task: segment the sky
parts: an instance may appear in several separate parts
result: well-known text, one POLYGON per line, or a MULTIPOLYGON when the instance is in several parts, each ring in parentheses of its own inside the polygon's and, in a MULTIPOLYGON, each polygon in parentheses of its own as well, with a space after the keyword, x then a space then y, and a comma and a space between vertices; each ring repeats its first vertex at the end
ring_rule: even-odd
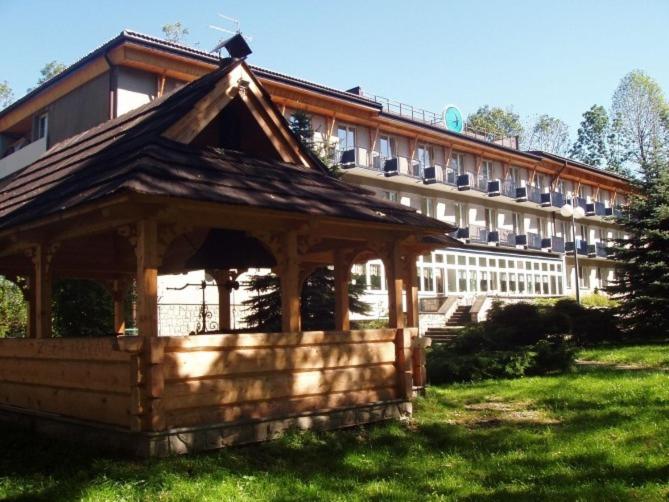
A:
POLYGON ((299 0, 189 0, 0 0, 0 81, 8 81, 17 99, 34 85, 44 64, 55 59, 69 65, 127 28, 161 37, 164 24, 179 21, 190 30, 185 43, 210 51, 225 34, 213 30, 208 25, 231 26, 218 16, 219 12, 240 20, 242 33, 252 37, 250 63, 341 89, 362 85, 364 93, 375 94, 440 113, 447 104, 455 104, 467 115, 482 105, 509 107, 523 118, 547 114, 563 119, 569 126, 574 139, 583 112, 596 103, 609 108, 612 94, 621 78, 634 68, 646 71, 669 93, 669 0, 494 1, 348 0, 317 1, 299 0))

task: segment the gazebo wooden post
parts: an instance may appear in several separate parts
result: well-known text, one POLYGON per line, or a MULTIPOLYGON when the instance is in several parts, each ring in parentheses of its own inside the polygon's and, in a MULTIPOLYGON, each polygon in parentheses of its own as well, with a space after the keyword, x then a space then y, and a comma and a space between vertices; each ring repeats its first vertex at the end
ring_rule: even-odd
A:
POLYGON ((407 275, 405 279, 407 315, 407 327, 419 327, 419 311, 418 294, 417 271, 416 257, 413 253, 406 256, 406 267, 405 267, 407 275))
POLYGON ((157 318, 157 287, 158 263, 157 240, 157 223, 152 220, 143 220, 137 223, 137 243, 136 247, 137 263, 137 321, 138 335, 146 337, 158 337, 157 318))
POLYGON ((387 257, 384 261, 386 272, 388 296, 389 320, 389 328, 404 328, 403 299, 403 266, 399 242, 394 242, 387 257))
POLYGON ((209 270, 208 273, 214 278, 217 287, 219 302, 218 329, 223 332, 229 331, 231 329, 230 300, 230 289, 228 283, 231 279, 230 270, 209 270))
POLYGON ((335 300, 335 330, 347 331, 350 330, 349 309, 349 283, 351 263, 347 258, 342 250, 335 251, 334 276, 335 300))
POLYGON ((114 280, 112 283, 112 293, 114 316, 114 332, 118 335, 125 335, 125 302, 126 284, 120 280, 114 280))
POLYGON ((31 315, 34 322, 32 326, 32 338, 51 338, 52 326, 52 318, 51 305, 52 289, 51 272, 49 268, 50 256, 47 246, 43 244, 36 245, 33 257, 34 270, 33 275, 34 278, 31 296, 33 300, 34 309, 31 309, 31 315))
POLYGON ((281 239, 282 241, 281 251, 283 256, 280 257, 280 280, 282 312, 282 332, 299 332, 301 329, 300 306, 300 282, 299 277, 300 269, 297 240, 297 231, 291 230, 284 233, 281 239))
POLYGON ((165 385, 164 381, 163 360, 164 351, 162 341, 158 339, 157 304, 157 282, 159 259, 158 253, 157 224, 154 220, 146 219, 137 222, 137 239, 136 248, 137 270, 137 323, 138 333, 144 340, 142 352, 140 358, 140 371, 143 383, 140 397, 141 413, 142 418, 139 426, 146 431, 159 431, 165 429, 165 422, 161 404, 161 399, 165 385))

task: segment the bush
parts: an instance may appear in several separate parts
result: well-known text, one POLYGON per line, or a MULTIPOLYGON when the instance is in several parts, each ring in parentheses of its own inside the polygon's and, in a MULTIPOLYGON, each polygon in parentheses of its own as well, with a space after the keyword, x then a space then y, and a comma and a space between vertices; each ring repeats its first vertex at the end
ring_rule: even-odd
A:
POLYGON ((66 279, 56 282, 53 291, 53 332, 55 337, 72 337, 105 336, 113 333, 113 303, 110 293, 100 284, 94 281, 87 280, 66 279))
POLYGON ((584 307, 593 308, 616 308, 619 304, 618 302, 606 295, 600 294, 596 291, 592 294, 583 296, 581 299, 581 303, 584 307))
POLYGON ((27 306, 24 300, 23 294, 18 285, 0 276, 0 338, 5 337, 21 337, 26 336, 27 326, 27 306))
POLYGON ((572 368, 575 360, 576 349, 573 345, 566 342, 564 338, 559 336, 554 336, 540 341, 532 348, 535 355, 531 372, 534 374, 541 374, 566 371, 572 368))
POLYGON ((350 323, 352 329, 357 329, 361 330, 368 329, 379 329, 388 328, 388 319, 374 319, 370 320, 352 320, 350 323))

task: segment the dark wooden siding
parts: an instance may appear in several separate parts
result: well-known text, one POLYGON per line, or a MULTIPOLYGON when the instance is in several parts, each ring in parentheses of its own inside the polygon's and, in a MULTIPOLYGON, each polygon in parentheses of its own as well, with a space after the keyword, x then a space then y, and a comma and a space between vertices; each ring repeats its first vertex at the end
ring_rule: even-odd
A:
POLYGON ((48 106, 49 123, 48 125, 49 135, 48 147, 60 141, 99 124, 109 119, 110 99, 109 73, 106 72, 69 93, 48 106))

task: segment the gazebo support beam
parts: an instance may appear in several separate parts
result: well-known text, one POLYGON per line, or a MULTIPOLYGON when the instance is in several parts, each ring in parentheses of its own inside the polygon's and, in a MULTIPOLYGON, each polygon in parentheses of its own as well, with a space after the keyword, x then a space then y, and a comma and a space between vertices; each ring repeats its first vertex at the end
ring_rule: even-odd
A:
POLYGON ((341 249, 334 252, 335 259, 334 268, 335 309, 335 330, 346 331, 350 329, 349 310, 349 293, 348 288, 351 264, 341 249))
POLYGON ((157 241, 157 223, 152 220, 143 220, 137 223, 137 241, 136 246, 137 268, 137 325, 139 336, 158 337, 157 314, 157 286, 158 264, 157 241))
POLYGON ((282 315, 282 332, 299 332, 301 329, 300 306, 300 298, 299 261, 297 241, 297 232, 293 230, 285 232, 282 238, 282 244, 281 248, 283 256, 280 257, 280 277, 281 293, 282 315))
POLYGON ((51 337, 52 327, 52 318, 51 305, 52 287, 51 274, 49 269, 50 255, 46 245, 40 244, 35 247, 33 258, 34 267, 32 292, 33 304, 34 308, 31 311, 31 316, 35 322, 31 325, 31 337, 40 339, 51 337))
POLYGON ((418 294, 417 273, 416 256, 412 254, 406 255, 406 266, 407 276, 405 280, 406 294, 407 320, 407 327, 419 327, 419 311, 418 294))
POLYGON ((387 280, 389 315, 389 326, 392 328, 403 328, 404 324, 403 303, 402 299, 403 293, 403 265, 399 241, 392 244, 385 262, 387 280))

